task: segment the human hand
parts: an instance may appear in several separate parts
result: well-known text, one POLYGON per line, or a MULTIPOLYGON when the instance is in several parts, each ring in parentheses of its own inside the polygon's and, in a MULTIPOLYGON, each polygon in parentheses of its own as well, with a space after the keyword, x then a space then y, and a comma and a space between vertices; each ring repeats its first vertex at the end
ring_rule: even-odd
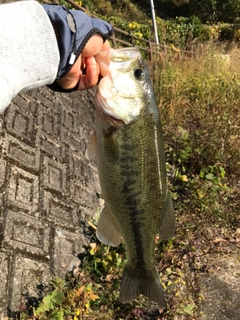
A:
POLYGON ((63 89, 72 89, 78 84, 77 90, 81 90, 90 89, 98 83, 100 74, 100 68, 95 58, 98 53, 103 50, 110 50, 110 44, 107 39, 104 43, 102 36, 98 34, 94 34, 88 41, 83 50, 81 54, 67 75, 56 81, 63 89))
POLYGON ((100 51, 110 49, 110 45, 107 39, 113 34, 113 30, 110 24, 103 20, 91 17, 79 10, 69 10, 62 6, 58 5, 54 5, 42 4, 43 7, 48 15, 54 29, 58 43, 60 58, 59 66, 55 81, 48 86, 53 90, 61 92, 70 92, 76 90, 81 90, 88 89, 94 86, 98 81, 100 73, 100 68, 95 58, 94 58, 100 51))

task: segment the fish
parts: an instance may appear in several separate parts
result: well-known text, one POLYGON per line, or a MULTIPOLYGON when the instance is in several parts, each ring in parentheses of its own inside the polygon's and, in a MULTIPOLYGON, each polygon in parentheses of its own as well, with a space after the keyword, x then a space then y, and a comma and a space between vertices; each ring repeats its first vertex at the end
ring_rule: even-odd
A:
POLYGON ((87 152, 87 156, 90 160, 95 154, 102 197, 104 201, 104 206, 98 222, 96 234, 99 240, 106 245, 117 246, 123 241, 125 245, 127 254, 127 261, 124 268, 120 288, 120 301, 124 303, 133 301, 141 294, 156 302, 162 308, 166 307, 164 293, 155 264, 155 238, 158 232, 161 239, 168 239, 173 236, 175 228, 174 208, 170 193, 167 186, 163 135, 160 117, 151 80, 148 66, 137 47, 111 49, 104 53, 100 52, 96 58, 103 76, 98 85, 95 101, 95 133, 91 136, 87 152))

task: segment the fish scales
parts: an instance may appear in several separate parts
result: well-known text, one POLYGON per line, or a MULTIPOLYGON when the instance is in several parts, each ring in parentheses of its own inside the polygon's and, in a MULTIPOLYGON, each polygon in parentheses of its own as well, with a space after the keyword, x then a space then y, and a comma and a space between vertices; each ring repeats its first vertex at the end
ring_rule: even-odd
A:
POLYGON ((163 196, 166 192, 166 184, 161 180, 163 176, 159 170, 158 162, 159 158, 155 143, 155 138, 156 122, 152 115, 145 115, 144 118, 137 122, 127 126, 112 138, 118 140, 114 144, 118 149, 118 161, 113 165, 111 159, 104 150, 108 147, 108 139, 104 139, 101 150, 99 150, 100 155, 98 164, 100 181, 105 181, 102 186, 102 194, 111 212, 119 212, 117 224, 126 244, 129 262, 134 270, 136 263, 140 261, 141 266, 138 269, 144 273, 154 268, 154 259, 149 259, 149 257, 153 257, 155 245, 154 239, 157 231, 156 226, 159 219, 159 208, 163 207, 163 196), (118 190, 116 193, 113 186, 117 184, 118 190), (131 153, 129 154, 128 148, 126 145, 131 147, 131 153), (141 225, 141 229, 136 227, 137 224, 141 225), (142 252, 141 259, 138 259, 140 255, 139 252, 142 252))
MULTIPOLYGON (((159 280, 159 276, 155 267, 155 237, 158 231, 165 238, 171 236, 174 230, 174 216, 172 203, 167 189, 163 137, 160 119, 147 67, 138 55, 136 59, 123 57, 124 63, 130 60, 125 72, 118 72, 116 78, 110 64, 110 79, 103 79, 108 87, 109 83, 105 80, 111 81, 116 86, 112 90, 117 96, 116 101, 121 100, 121 94, 125 103, 134 104, 131 109, 134 114, 129 122, 123 117, 118 118, 121 111, 112 117, 107 109, 112 100, 108 103, 109 92, 106 93, 107 98, 103 101, 100 87, 96 99, 96 109, 95 120, 97 164, 102 195, 105 202, 105 207, 102 213, 98 224, 97 235, 102 242, 112 245, 118 245, 122 237, 126 246, 127 254, 127 262, 123 275, 120 292, 120 301, 127 302, 133 300, 141 293, 156 301, 160 306, 165 307, 164 295, 159 280), (126 75, 130 77, 128 84, 132 84, 137 93, 135 101, 131 95, 133 90, 127 95, 125 87, 117 86, 118 79, 126 75), (143 71, 144 77, 142 81, 131 76, 137 70, 139 74, 143 71)), ((123 52, 120 52, 118 63, 123 52)))

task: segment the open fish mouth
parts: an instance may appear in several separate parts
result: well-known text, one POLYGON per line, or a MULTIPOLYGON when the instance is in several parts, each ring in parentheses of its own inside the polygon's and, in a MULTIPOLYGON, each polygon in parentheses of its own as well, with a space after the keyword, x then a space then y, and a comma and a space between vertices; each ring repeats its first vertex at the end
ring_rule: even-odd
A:
POLYGON ((121 120, 126 124, 135 121, 141 113, 143 108, 142 99, 144 94, 141 87, 146 86, 146 81, 144 81, 146 67, 141 56, 140 51, 136 48, 132 47, 130 48, 112 49, 100 52, 96 57, 96 60, 100 66, 102 76, 103 76, 98 86, 98 90, 95 99, 95 104, 101 109, 101 113, 117 120, 121 120))
POLYGON ((99 93, 95 96, 95 104, 102 107, 101 108, 102 112, 101 113, 104 118, 108 118, 109 122, 112 122, 110 121, 125 123, 123 119, 119 116, 118 116, 116 112, 112 109, 107 101, 108 100, 99 93))
POLYGON ((96 60, 100 67, 101 71, 102 72, 100 72, 103 77, 107 75, 109 71, 111 61, 112 62, 114 62, 123 63, 129 60, 140 59, 141 59, 141 55, 140 51, 136 48, 135 47, 131 47, 129 48, 121 48, 116 50, 112 49, 108 50, 104 50, 98 53, 95 57, 96 60))

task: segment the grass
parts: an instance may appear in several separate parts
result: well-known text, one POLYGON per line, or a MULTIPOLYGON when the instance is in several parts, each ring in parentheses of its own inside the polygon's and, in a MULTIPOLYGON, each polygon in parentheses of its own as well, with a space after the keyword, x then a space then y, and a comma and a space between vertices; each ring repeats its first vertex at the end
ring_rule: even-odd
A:
POLYGON ((180 157, 181 165, 187 168, 190 174, 199 174, 202 169, 205 170, 210 167, 223 167, 225 171, 228 182, 234 185, 240 176, 240 146, 239 131, 240 125, 239 110, 240 92, 239 88, 240 82, 240 49, 236 48, 230 52, 230 61, 227 62, 221 58, 217 49, 212 48, 195 59, 187 59, 174 62, 166 60, 160 73, 160 88, 155 91, 160 93, 158 94, 159 106, 164 127, 166 144, 174 149, 177 154, 176 157, 180 157))
POLYGON ((164 129, 169 188, 173 194, 177 225, 175 235, 171 240, 162 242, 156 237, 156 263, 165 292, 168 307, 166 311, 158 310, 156 305, 142 297, 129 304, 120 304, 119 299, 119 286, 125 259, 125 250, 123 245, 117 248, 110 248, 99 243, 95 236, 94 227, 91 243, 81 264, 81 269, 68 274, 65 279, 55 279, 49 284, 45 297, 34 312, 24 307, 20 319, 50 319, 68 320, 91 319, 105 320, 116 319, 160 319, 164 320, 181 319, 198 319, 201 315, 201 303, 203 299, 199 285, 200 274, 209 270, 208 263, 203 258, 206 252, 216 253, 218 249, 213 245, 214 235, 221 234, 228 240, 239 226, 240 216, 240 195, 239 191, 240 171, 240 141, 239 137, 240 121, 239 112, 240 90, 240 49, 234 48, 230 53, 230 63, 218 57, 219 49, 212 47, 194 59, 171 60, 166 57, 155 76, 157 97, 164 129))

